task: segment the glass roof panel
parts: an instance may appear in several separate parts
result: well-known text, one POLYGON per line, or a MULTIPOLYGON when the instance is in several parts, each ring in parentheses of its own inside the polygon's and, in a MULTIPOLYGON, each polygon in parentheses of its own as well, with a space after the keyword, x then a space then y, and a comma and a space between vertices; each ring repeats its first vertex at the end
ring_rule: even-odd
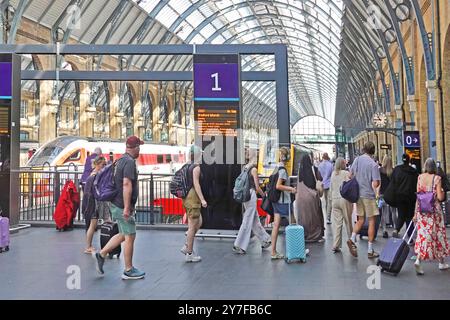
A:
MULTIPOLYGON (((256 0, 169 0, 156 16, 157 20, 169 29, 176 20, 177 22, 172 28, 178 37, 191 43, 201 44, 207 41, 214 44, 229 43, 266 44, 285 43, 288 47, 289 77, 292 114, 297 116, 311 113, 326 117, 334 123, 334 109, 338 80, 341 40, 341 24, 343 5, 342 0, 274 0, 270 1, 256 0), (186 16, 181 23, 177 20, 181 14, 186 16)), ((242 60, 245 69, 274 70, 274 61, 258 59, 254 61, 247 58, 242 60)), ((149 12, 157 6, 158 0, 140 1, 140 6, 149 12)), ((275 101, 275 92, 268 89, 264 101, 275 101)), ((260 91, 248 88, 253 92, 260 91)))

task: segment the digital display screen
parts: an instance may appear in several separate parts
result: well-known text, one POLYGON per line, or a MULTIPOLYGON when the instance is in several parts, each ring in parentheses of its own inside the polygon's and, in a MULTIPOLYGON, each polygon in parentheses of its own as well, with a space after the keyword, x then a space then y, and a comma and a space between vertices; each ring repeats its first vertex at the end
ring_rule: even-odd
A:
POLYGON ((0 106, 0 135, 8 135, 9 133, 9 107, 5 106, 0 106))
POLYGON ((0 99, 6 99, 10 100, 12 97, 12 63, 8 62, 0 62, 0 99))
POLYGON ((238 106, 201 106, 196 109, 195 119, 198 124, 198 131, 200 136, 213 136, 217 135, 237 137, 237 132, 239 120, 238 115, 239 115, 238 106))

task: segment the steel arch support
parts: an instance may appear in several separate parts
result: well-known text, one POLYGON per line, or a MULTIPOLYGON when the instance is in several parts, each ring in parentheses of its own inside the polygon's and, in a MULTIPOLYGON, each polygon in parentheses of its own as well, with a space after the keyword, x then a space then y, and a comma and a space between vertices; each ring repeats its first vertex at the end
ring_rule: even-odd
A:
POLYGON ((389 14, 391 18, 392 25, 394 29, 397 36, 397 39, 405 71, 407 82, 407 87, 408 95, 415 95, 415 84, 413 71, 410 66, 409 60, 404 42, 403 36, 400 28, 399 23, 397 16, 389 2, 389 0, 383 0, 388 10, 389 14))

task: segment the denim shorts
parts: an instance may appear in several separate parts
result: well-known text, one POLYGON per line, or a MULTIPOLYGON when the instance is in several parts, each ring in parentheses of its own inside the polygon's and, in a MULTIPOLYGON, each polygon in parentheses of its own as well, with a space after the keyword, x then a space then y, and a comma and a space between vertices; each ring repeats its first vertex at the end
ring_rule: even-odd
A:
POLYGON ((292 204, 286 204, 276 203, 272 203, 274 211, 274 213, 280 214, 280 216, 284 216, 288 217, 289 215, 289 205, 292 213, 293 207, 292 209, 292 204))
POLYGON ((125 235, 132 235, 136 234, 136 225, 135 220, 133 215, 130 215, 130 216, 127 221, 123 216, 123 211, 124 209, 118 207, 111 203, 110 208, 111 216, 112 220, 117 222, 118 223, 119 233, 125 235))

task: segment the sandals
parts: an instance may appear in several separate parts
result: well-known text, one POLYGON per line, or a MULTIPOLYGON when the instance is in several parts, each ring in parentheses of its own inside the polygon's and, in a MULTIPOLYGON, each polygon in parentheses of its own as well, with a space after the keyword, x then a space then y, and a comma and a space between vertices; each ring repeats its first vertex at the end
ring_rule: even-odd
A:
POLYGON ((284 255, 277 252, 276 254, 271 256, 271 259, 274 260, 284 259, 285 257, 284 255))
POLYGON ((355 243, 350 239, 347 242, 347 244, 349 248, 350 252, 353 257, 357 257, 358 255, 357 251, 357 247, 355 243))
POLYGON ((84 253, 87 254, 91 254, 96 253, 96 252, 95 248, 91 247, 93 248, 89 248, 85 249, 84 253))

